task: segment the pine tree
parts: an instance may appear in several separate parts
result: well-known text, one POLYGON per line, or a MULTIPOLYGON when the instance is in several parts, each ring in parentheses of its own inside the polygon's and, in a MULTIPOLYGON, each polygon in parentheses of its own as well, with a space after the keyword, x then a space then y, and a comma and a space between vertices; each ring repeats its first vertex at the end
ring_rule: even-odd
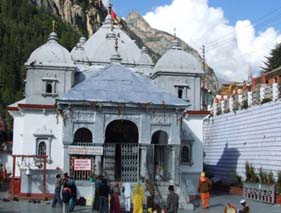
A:
POLYGON ((281 66, 281 44, 277 44, 274 49, 271 50, 270 56, 266 57, 264 58, 266 58, 266 62, 264 62, 265 66, 266 67, 262 67, 262 70, 265 72, 271 71, 272 70, 280 66, 281 66))
POLYGON ((64 23, 56 17, 50 14, 50 12, 43 8, 37 8, 27 0, 0 0, 0 46, 1 44, 0 53, 0 114, 7 124, 10 131, 12 127, 11 117, 9 116, 6 107, 10 104, 23 98, 24 82, 26 72, 24 65, 31 53, 38 47, 46 42, 52 28, 52 20, 56 21, 58 26, 56 31, 58 35, 60 44, 70 50, 74 47, 80 36, 80 34, 75 28, 68 24, 64 23))

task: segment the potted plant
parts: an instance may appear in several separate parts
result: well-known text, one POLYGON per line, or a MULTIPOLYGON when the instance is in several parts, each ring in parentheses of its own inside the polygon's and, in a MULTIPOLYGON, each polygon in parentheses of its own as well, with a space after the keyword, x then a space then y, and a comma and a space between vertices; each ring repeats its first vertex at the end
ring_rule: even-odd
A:
POLYGON ((246 181, 243 186, 243 193, 244 197, 255 200, 260 201, 271 203, 274 203, 274 195, 275 197, 274 190, 275 185, 274 182, 274 176, 272 170, 268 173, 264 172, 262 168, 260 168, 258 173, 257 174, 255 169, 252 165, 247 162, 245 167, 246 171, 246 181), (267 196, 263 196, 263 194, 267 194, 267 196))

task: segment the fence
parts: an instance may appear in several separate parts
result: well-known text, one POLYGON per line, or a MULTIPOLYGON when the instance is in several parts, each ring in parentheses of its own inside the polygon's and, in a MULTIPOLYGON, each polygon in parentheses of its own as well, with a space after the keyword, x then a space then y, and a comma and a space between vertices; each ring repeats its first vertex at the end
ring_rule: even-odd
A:
POLYGON ((234 111, 245 109, 249 107, 262 104, 268 102, 273 101, 277 101, 280 97, 280 87, 277 83, 273 83, 272 85, 265 84, 261 84, 259 87, 255 87, 250 90, 252 91, 247 91, 239 90, 230 96, 224 95, 226 96, 223 96, 217 95, 214 100, 213 107, 213 115, 219 115, 225 113, 232 112, 236 112, 234 111))

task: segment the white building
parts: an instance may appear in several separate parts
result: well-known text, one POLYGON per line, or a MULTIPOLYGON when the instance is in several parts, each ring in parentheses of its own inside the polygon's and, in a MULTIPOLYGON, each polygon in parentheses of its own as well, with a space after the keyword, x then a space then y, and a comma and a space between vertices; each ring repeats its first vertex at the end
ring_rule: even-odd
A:
MULTIPOLYGON (((163 197, 167 192, 166 186, 174 183, 183 200, 188 200, 188 195, 197 193, 197 183, 199 174, 202 170, 203 160, 203 129, 202 120, 207 112, 201 110, 201 81, 204 74, 201 64, 190 54, 181 50, 176 39, 172 43, 170 48, 159 60, 155 67, 145 48, 139 49, 133 40, 117 26, 112 24, 111 16, 107 16, 101 28, 86 41, 83 37, 70 53, 58 43, 55 31, 51 33, 47 43, 33 51, 25 65, 27 70, 26 80, 25 99, 12 104, 8 109, 14 120, 13 155, 47 155, 46 193, 54 193, 54 177, 56 173, 65 171, 75 178, 81 195, 85 197, 91 196, 89 179, 92 174, 104 173, 112 181, 124 181, 135 182, 142 176, 156 181, 157 185, 166 187, 159 190, 163 197)), ((42 168, 39 160, 35 158, 23 158, 17 158, 15 176, 21 180, 21 194, 42 193, 42 168)))

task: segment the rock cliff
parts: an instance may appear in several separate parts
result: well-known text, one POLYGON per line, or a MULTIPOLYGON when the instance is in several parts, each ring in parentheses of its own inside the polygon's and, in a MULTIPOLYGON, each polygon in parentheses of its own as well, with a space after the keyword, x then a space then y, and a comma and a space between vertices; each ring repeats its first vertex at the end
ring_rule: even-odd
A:
MULTIPOLYGON (((55 15, 59 17, 66 22, 78 27, 83 34, 89 36, 98 30, 107 14, 107 11, 102 2, 102 0, 30 0, 31 2, 39 7, 45 7, 55 15)), ((168 33, 152 28, 145 20, 145 19, 136 12, 131 12, 126 20, 122 20, 122 25, 124 26, 124 30, 129 34, 129 36, 135 40, 139 47, 146 46, 150 55, 155 63, 160 57, 169 47, 174 36, 168 33)), ((206 64, 205 73, 206 71, 205 85, 213 94, 217 94, 220 87, 220 84, 215 75, 213 70, 206 64)), ((201 64, 202 59, 197 51, 183 41, 179 39, 180 44, 183 49, 195 56, 201 64)))

